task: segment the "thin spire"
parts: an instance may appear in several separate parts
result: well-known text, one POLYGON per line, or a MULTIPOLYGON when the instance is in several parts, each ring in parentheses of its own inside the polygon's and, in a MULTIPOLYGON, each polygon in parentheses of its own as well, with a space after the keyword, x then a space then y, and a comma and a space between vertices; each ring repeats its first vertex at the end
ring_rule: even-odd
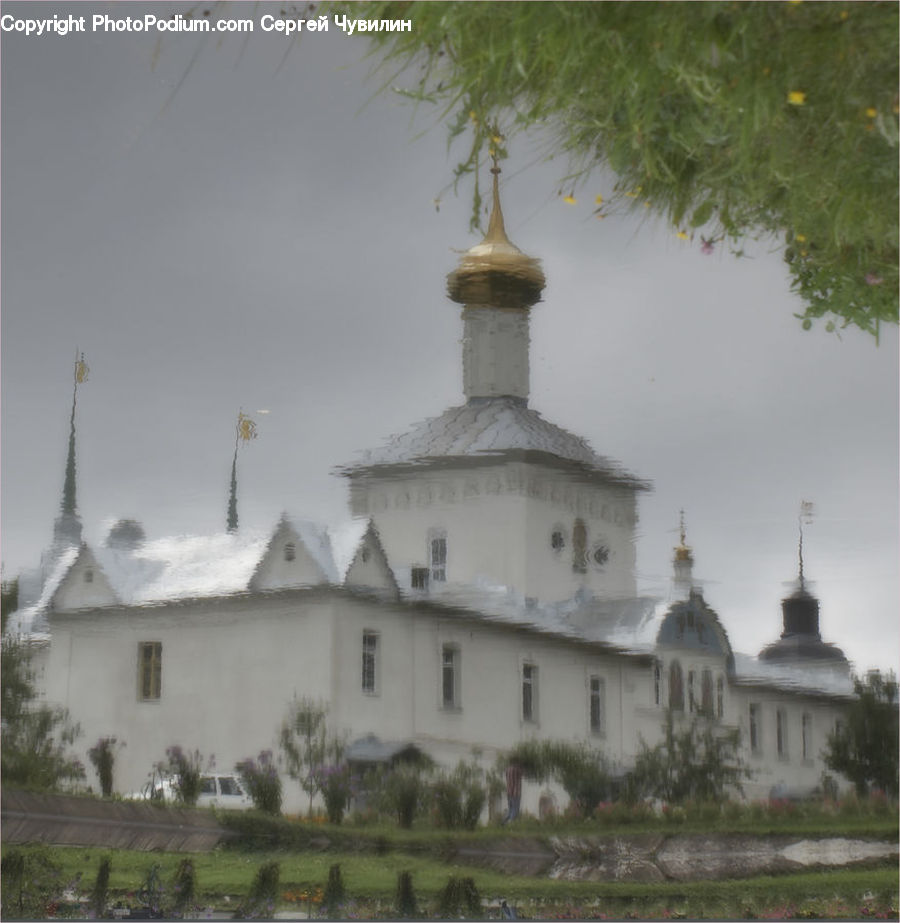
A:
POLYGON ((70 430, 62 496, 60 507, 60 515, 55 522, 54 531, 54 539, 57 543, 64 542, 78 545, 81 537, 81 527, 77 509, 76 446, 76 422, 77 394, 78 385, 84 383, 87 379, 89 369, 84 359, 84 355, 76 349, 73 376, 73 398, 70 419, 70 430))
POLYGON ((257 437, 257 429, 254 421, 240 410, 236 426, 236 435, 231 474, 230 488, 226 522, 228 532, 233 533, 237 531, 238 527, 236 466, 238 450, 241 442, 248 442, 257 437))
POLYGON ((800 511, 798 515, 798 531, 799 535, 798 548, 799 576, 799 583, 801 592, 805 590, 804 566, 803 557, 803 523, 811 524, 814 510, 812 501, 802 500, 800 506, 800 511))
POLYGON ((686 545, 686 532, 684 516, 684 510, 680 509, 680 523, 679 527, 680 535, 680 542, 675 551, 675 557, 676 561, 692 561, 692 555, 690 547, 686 545))
POLYGON ((492 178, 492 208, 488 229, 483 242, 501 242, 510 243, 506 234, 499 193, 499 176, 501 172, 496 155, 493 155, 492 178))

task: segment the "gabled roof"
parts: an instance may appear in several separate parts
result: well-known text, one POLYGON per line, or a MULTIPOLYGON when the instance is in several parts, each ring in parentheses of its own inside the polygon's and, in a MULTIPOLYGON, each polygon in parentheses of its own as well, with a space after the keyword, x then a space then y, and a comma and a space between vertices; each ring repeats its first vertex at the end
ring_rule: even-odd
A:
POLYGON ((473 399, 464 405, 450 408, 440 415, 417 424, 407 433, 393 437, 383 447, 365 452, 359 461, 339 469, 340 473, 352 476, 368 469, 390 466, 434 464, 454 459, 482 459, 534 452, 549 463, 560 460, 577 466, 594 475, 601 474, 612 480, 641 489, 649 489, 649 483, 636 478, 614 461, 596 453, 585 440, 545 420, 520 399, 507 397, 473 399))
POLYGON ((346 572, 344 585, 350 587, 358 587, 385 593, 394 598, 399 598, 400 591, 374 523, 371 519, 346 572))

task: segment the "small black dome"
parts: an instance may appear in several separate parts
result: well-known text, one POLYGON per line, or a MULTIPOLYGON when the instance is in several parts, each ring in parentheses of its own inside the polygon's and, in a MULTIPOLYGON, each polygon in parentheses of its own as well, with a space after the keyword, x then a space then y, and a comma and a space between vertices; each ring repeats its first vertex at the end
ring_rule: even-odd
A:
POLYGON ((121 519, 110 530, 105 543, 107 547, 119 550, 134 550, 147 539, 143 528, 140 523, 132 519, 121 519))

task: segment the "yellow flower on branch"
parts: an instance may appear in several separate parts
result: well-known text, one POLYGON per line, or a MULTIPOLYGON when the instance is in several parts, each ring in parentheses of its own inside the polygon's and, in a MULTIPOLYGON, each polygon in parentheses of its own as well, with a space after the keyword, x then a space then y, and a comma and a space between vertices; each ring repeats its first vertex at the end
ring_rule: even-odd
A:
POLYGON ((807 238, 804 234, 800 233, 799 233, 795 235, 795 240, 798 242, 804 242, 808 239, 807 238))
POLYGON ((683 230, 679 230, 681 231, 678 231, 676 236, 680 239, 685 240, 689 239, 689 235, 683 230))
POLYGON ((806 93, 803 91, 789 91, 787 98, 788 103, 792 105, 799 106, 805 105, 806 99, 806 93))
POLYGON ((573 194, 569 194, 562 199, 567 204, 571 205, 575 205, 577 201, 573 194))
POLYGON ((598 206, 602 205, 603 201, 603 199, 602 195, 598 194, 595 199, 595 204, 598 206))
POLYGON ((875 118, 878 113, 876 108, 872 107, 868 107, 865 111, 866 116, 869 118, 875 118))

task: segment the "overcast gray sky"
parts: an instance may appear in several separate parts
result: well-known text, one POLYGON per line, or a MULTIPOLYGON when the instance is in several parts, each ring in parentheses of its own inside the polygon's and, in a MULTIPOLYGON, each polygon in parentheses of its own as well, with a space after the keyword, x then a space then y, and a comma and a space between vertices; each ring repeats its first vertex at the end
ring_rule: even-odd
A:
MULTIPOLYGON (((469 188, 436 204, 457 160, 441 126, 416 137, 437 118, 389 94, 374 96, 379 81, 368 80, 367 39, 334 30, 295 41, 257 29, 250 37, 90 32, 84 35, 2 35, 2 553, 6 578, 35 563, 49 542, 61 495, 75 349, 83 350, 92 373, 78 396, 78 501, 88 541, 101 541, 111 521, 127 515, 141 520, 149 537, 223 530, 236 413, 240 407, 257 418, 260 438, 240 452, 241 526, 272 528, 282 510, 333 524, 347 520, 345 484, 331 470, 414 422, 461 401, 460 309, 444 297, 444 276, 476 238, 468 232, 469 188)), ((770 242, 751 246, 751 259, 704 253, 663 226, 628 218, 592 219, 594 195, 611 191, 599 175, 568 206, 557 193, 564 162, 542 162, 538 149, 516 141, 504 166, 502 193, 510 238, 543 262, 549 285, 532 318, 532 406, 656 485, 640 504, 638 563, 642 591, 665 593, 680 508, 684 507, 696 571, 738 650, 754 653, 781 633, 780 599, 796 574, 797 511, 802 498, 816 503, 816 518, 806 531, 806 571, 820 597, 823 636, 840 645, 860 669, 898 662, 898 338, 891 328, 878 347, 867 334, 802 332, 781 258, 770 242)), ((22 16, 167 13, 184 5, 3 3, 2 12, 22 16)), ((279 4, 228 5, 223 14, 259 18, 279 4)))

